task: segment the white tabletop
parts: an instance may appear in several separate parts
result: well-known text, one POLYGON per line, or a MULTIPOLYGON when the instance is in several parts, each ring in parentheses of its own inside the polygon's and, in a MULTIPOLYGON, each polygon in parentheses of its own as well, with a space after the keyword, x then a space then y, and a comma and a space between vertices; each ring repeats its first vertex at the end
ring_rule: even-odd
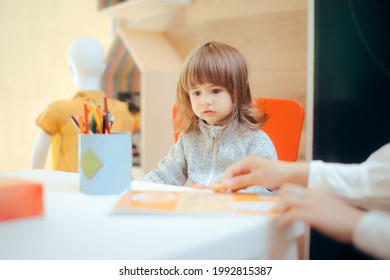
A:
MULTIPOLYGON (((270 235, 273 217, 269 215, 246 216, 242 215, 193 215, 135 214, 118 214, 113 212, 113 208, 120 195, 102 196, 85 195, 79 192, 79 177, 77 173, 73 173, 45 170, 26 170, 16 172, 0 173, 0 177, 17 177, 42 182, 44 186, 44 215, 40 217, 20 219, 0 223, 0 259, 92 259, 136 259, 140 260, 155 259, 257 259, 266 256, 268 250, 272 250, 270 235)), ((145 190, 194 191, 185 187, 171 186, 132 181, 133 190, 145 190)), ((304 232, 304 226, 297 223, 280 235, 284 239, 291 242, 304 232)), ((283 252, 279 257, 296 258, 296 253, 283 252)))

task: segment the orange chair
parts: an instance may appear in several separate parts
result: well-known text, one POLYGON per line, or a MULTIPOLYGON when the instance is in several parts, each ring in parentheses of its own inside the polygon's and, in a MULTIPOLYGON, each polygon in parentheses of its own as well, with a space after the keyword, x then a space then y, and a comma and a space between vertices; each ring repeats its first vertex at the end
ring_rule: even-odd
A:
MULTIPOLYGON (((296 161, 297 159, 301 133, 304 117, 304 109, 300 103, 293 99, 277 98, 254 98, 254 106, 265 112, 269 116, 262 129, 271 139, 276 149, 279 160, 290 161, 296 161)), ((178 128, 174 126, 174 140, 177 141, 180 133, 178 128)), ((177 113, 177 112, 175 105, 172 112, 174 121, 177 113)))
POLYGON ((278 159, 286 161, 297 161, 299 146, 304 116, 304 109, 300 103, 293 99, 275 98, 255 98, 254 102, 255 106, 264 111, 269 116, 262 129, 262 130, 268 134, 272 141, 277 151, 278 159))

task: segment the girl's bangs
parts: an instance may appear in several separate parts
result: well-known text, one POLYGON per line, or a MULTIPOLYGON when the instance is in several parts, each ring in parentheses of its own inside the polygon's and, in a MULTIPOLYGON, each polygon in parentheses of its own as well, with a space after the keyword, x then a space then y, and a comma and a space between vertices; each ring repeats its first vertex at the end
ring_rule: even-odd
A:
POLYGON ((222 69, 221 65, 217 64, 221 62, 214 61, 215 59, 206 56, 204 57, 199 57, 198 57, 189 62, 183 72, 182 81, 182 86, 185 91, 188 92, 192 89, 198 85, 207 84, 211 84, 218 85, 226 87, 227 83, 226 74, 226 69, 222 69))

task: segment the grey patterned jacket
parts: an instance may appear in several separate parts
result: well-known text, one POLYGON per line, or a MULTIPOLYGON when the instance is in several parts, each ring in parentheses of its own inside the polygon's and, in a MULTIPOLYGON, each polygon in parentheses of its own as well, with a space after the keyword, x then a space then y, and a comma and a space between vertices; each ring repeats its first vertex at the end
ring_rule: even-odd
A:
MULTIPOLYGON (((272 142, 266 133, 261 130, 252 130, 237 121, 234 121, 224 126, 211 126, 201 121, 199 123, 199 130, 191 133, 181 133, 177 142, 170 150, 168 154, 159 163, 157 169, 152 170, 144 177, 139 180, 157 183, 183 186, 189 178, 191 184, 197 184, 206 185, 218 183, 221 179, 226 168, 233 163, 250 155, 273 159, 277 159, 276 151, 272 142)), ((258 186, 250 186, 240 192, 268 192, 265 188, 258 186)))

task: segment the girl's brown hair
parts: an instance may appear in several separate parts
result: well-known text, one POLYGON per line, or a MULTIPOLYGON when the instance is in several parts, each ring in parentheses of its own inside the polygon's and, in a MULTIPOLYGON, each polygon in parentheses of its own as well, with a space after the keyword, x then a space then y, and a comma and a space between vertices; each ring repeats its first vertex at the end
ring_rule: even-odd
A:
POLYGON ((265 113, 259 111, 253 106, 251 93, 248 78, 248 69, 246 61, 242 54, 235 48, 225 44, 216 42, 208 42, 190 53, 183 65, 177 89, 177 94, 176 105, 178 112, 176 119, 176 124, 180 124, 180 131, 188 133, 198 129, 198 118, 194 113, 192 109, 189 95, 189 91, 196 86, 208 83, 226 88, 230 94, 234 105, 231 120, 237 119, 246 126, 252 129, 256 129, 262 126, 266 119, 265 113))

